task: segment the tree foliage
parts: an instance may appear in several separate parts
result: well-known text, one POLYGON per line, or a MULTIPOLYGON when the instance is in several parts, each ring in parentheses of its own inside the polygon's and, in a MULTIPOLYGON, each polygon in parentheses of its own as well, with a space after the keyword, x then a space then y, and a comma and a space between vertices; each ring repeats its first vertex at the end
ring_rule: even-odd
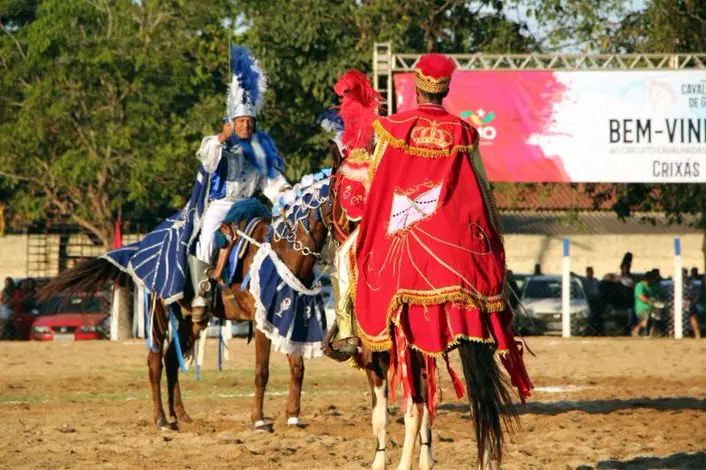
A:
POLYGON ((230 7, 227 1, 44 0, 31 9, 19 7, 29 2, 4 0, 0 12, 4 33, 0 38, 0 63, 3 79, 0 86, 0 175, 21 184, 22 191, 13 192, 12 211, 36 218, 59 217, 90 231, 107 245, 111 235, 113 218, 120 207, 133 219, 171 211, 185 201, 194 173, 194 151, 203 132, 211 131, 223 108, 225 66, 227 62, 226 35, 222 22, 230 7))
POLYGON ((471 2, 458 0, 411 0, 404 2, 385 0, 340 0, 325 2, 314 0, 242 0, 237 3, 244 13, 245 32, 235 36, 234 41, 249 45, 263 64, 270 81, 270 99, 263 117, 264 124, 275 138, 288 163, 288 176, 294 179, 322 165, 327 156, 325 138, 315 124, 316 115, 337 102, 332 89, 337 78, 345 71, 354 68, 370 73, 373 43, 391 41, 396 51, 413 52, 526 52, 535 50, 535 45, 524 24, 510 21, 502 13, 502 2, 488 0, 471 2))
POLYGON ((421 0, 398 1, 386 0, 188 0, 0 0, 0 69, 0 191, 11 196, 11 211, 31 219, 58 218, 80 225, 108 245, 115 216, 120 208, 125 219, 146 221, 151 225, 181 206, 188 195, 197 166, 194 154, 202 137, 216 132, 225 107, 229 43, 250 45, 269 76, 268 106, 257 124, 272 134, 288 164, 287 175, 291 180, 323 164, 327 155, 325 139, 315 122, 317 114, 337 103, 331 88, 340 74, 353 67, 370 72, 372 46, 375 41, 392 41, 396 50, 411 52, 529 52, 537 47, 523 23, 506 19, 501 1, 421 0))

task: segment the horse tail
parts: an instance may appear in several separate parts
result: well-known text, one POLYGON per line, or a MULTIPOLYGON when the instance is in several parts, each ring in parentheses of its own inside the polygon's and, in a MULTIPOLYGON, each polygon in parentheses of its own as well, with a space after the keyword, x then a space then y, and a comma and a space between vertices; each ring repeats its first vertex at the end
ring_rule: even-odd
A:
POLYGON ((513 421, 517 419, 517 413, 512 401, 507 380, 502 374, 494 357, 494 352, 487 344, 470 341, 462 341, 459 348, 475 430, 479 462, 487 464, 486 458, 500 464, 502 457, 503 437, 503 424, 509 428, 513 421))
POLYGON ((80 292, 94 291, 102 287, 108 282, 116 283, 122 286, 126 286, 128 282, 128 275, 104 258, 93 258, 78 265, 62 272, 38 291, 39 300, 46 300, 60 294, 74 294, 80 292))

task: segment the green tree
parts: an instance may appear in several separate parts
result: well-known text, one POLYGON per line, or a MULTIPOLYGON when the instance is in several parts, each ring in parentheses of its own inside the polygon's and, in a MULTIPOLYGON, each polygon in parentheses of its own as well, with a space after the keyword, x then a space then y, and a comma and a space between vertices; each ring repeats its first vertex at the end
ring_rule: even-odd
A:
POLYGON ((503 4, 497 1, 427 0, 411 0, 404 2, 388 0, 339 0, 324 2, 316 0, 241 0, 237 3, 244 13, 242 32, 232 40, 250 46, 267 71, 270 87, 269 99, 262 121, 274 137, 288 164, 287 176, 292 179, 323 165, 328 155, 325 139, 315 121, 318 114, 338 103, 332 87, 341 74, 352 68, 370 73, 373 46, 375 42, 390 41, 398 52, 526 52, 536 50, 536 45, 523 24, 509 20, 502 14, 503 4))
POLYGON ((274 0, 266 2, 257 0, 0 0, 0 173, 2 193, 10 195, 11 212, 34 219, 59 218, 83 227, 107 245, 111 238, 113 220, 120 208, 126 220, 153 222, 179 208, 188 196, 196 168, 195 152, 202 136, 218 130, 228 79, 228 44, 250 45, 270 78, 269 104, 257 123, 273 136, 288 163, 287 176, 292 179, 323 165, 328 155, 324 136, 315 122, 317 114, 337 103, 332 87, 338 77, 351 67, 370 72, 372 47, 375 41, 391 41, 399 52, 529 52, 538 47, 523 23, 506 18, 503 2, 495 0, 412 0, 405 2, 386 0, 274 0))
POLYGON ((184 203, 196 170, 195 150, 203 133, 212 133, 223 111, 227 68, 227 34, 222 21, 231 14, 230 1, 85 0, 28 2, 3 1, 0 5, 0 67, 3 71, 0 92, 0 176, 22 184, 22 191, 15 191, 11 202, 13 210, 34 218, 59 217, 90 231, 107 246, 110 242, 114 216, 122 206, 125 219, 153 218, 155 214, 165 215, 184 203))

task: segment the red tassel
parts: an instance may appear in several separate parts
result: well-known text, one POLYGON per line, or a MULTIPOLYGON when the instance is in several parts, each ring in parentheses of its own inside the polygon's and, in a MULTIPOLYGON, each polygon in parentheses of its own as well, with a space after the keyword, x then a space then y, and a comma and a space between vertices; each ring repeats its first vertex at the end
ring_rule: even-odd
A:
POLYGON ((456 395, 458 399, 463 399, 465 392, 465 388, 457 373, 452 367, 449 361, 448 355, 444 353, 444 357, 446 364, 447 370, 451 378, 452 382, 456 395))
POLYGON ((392 346, 389 351, 390 355, 390 365, 388 371, 388 391, 391 403, 392 402, 396 401, 396 385, 398 381, 398 371, 396 349, 396 345, 392 346))
POLYGON ((531 396, 531 391, 534 387, 529 377, 523 361, 522 346, 522 342, 517 340, 509 342, 509 350, 507 354, 501 356, 501 360, 511 379, 511 383, 517 388, 522 403, 525 403, 526 399, 531 396))
POLYGON ((440 400, 440 393, 438 381, 438 372, 435 359, 432 357, 424 355, 427 376, 428 394, 427 408, 429 412, 430 424, 433 423, 440 400))

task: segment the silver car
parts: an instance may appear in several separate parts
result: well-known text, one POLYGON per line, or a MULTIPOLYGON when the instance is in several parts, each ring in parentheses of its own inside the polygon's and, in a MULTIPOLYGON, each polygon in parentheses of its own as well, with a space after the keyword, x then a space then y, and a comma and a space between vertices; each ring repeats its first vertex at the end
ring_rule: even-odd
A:
MULTIPOLYGON (((521 306, 515 318, 515 327, 519 334, 547 334, 556 335, 562 333, 562 280, 560 276, 532 276, 527 278, 522 289, 521 306)), ((586 295, 580 280, 572 276, 570 287, 570 295, 571 335, 580 335, 585 331, 589 312, 589 307, 586 295)))

